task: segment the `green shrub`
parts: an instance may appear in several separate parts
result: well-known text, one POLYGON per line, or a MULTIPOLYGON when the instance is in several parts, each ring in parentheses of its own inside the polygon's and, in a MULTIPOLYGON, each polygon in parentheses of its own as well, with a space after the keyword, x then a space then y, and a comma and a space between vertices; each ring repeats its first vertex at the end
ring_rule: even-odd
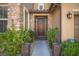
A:
POLYGON ((1 41, 4 43, 2 45, 4 49, 4 55, 16 55, 20 53, 21 46, 22 44, 22 40, 19 39, 19 37, 18 33, 14 30, 8 30, 6 33, 5 37, 7 38, 5 40, 4 38, 2 39, 6 41, 1 41), (18 52, 17 53, 17 51, 18 51, 18 52))
POLYGON ((0 33, 0 44, 1 42, 0 47, 1 48, 5 49, 4 50, 4 55, 8 55, 11 56, 9 55, 13 56, 17 55, 21 53, 21 49, 22 45, 26 42, 31 43, 32 41, 32 37, 31 39, 29 31, 26 31, 22 29, 22 30, 17 31, 8 29, 6 32, 0 33))
POLYGON ((51 29, 47 32, 47 36, 48 40, 50 46, 52 46, 52 43, 55 42, 56 42, 56 37, 58 32, 57 28, 53 28, 51 29))
POLYGON ((0 48, 3 48, 3 44, 7 41, 6 38, 7 40, 6 33, 7 32, 1 32, 0 35, 0 48))
POLYGON ((28 32, 30 33, 30 37, 33 39, 35 39, 35 32, 30 29, 28 32))
POLYGON ((61 55, 64 56, 78 56, 79 54, 79 42, 63 42, 61 45, 61 55))
POLYGON ((27 42, 31 43, 33 41, 30 35, 30 32, 29 31, 21 30, 17 32, 21 33, 20 34, 20 38, 18 39, 21 39, 25 42, 23 43, 27 42))

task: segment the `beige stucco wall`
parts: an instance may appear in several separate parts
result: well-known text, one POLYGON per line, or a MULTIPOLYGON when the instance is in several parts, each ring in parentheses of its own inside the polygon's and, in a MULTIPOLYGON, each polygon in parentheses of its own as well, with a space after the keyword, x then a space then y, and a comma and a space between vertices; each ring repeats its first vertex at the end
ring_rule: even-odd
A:
POLYGON ((50 14, 52 18, 52 23, 53 27, 61 28, 60 27, 60 7, 58 7, 55 9, 56 10, 51 13, 50 14))
POLYGON ((72 38, 74 38, 74 16, 73 17, 74 14, 73 10, 75 9, 79 9, 79 4, 75 3, 65 3, 61 4, 61 14, 62 14, 61 18, 62 22, 61 21, 62 26, 61 30, 62 30, 61 34, 62 32, 62 41, 72 38), (66 16, 68 12, 71 12, 73 15, 72 14, 72 19, 68 19, 66 16))
POLYGON ((52 19, 50 14, 48 13, 43 14, 39 13, 40 14, 36 13, 34 14, 30 14, 30 27, 33 31, 35 27, 33 26, 35 26, 34 22, 35 20, 35 16, 47 16, 48 18, 48 29, 52 27, 52 19))
POLYGON ((57 41, 60 42, 60 35, 61 37, 60 32, 60 7, 56 7, 54 11, 51 13, 50 12, 51 17, 49 18, 52 18, 52 26, 53 28, 56 27, 58 28, 58 32, 57 41))

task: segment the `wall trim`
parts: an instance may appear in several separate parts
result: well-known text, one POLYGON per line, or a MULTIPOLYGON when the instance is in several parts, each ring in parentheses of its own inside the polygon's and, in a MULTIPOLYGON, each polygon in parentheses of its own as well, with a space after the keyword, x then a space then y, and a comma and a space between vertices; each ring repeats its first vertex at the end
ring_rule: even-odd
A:
POLYGON ((8 18, 0 18, 0 20, 8 20, 8 18))
POLYGON ((25 27, 25 12, 27 12, 28 23, 27 21, 28 25, 28 31, 30 26, 30 25, 29 21, 30 23, 29 19, 29 15, 30 15, 28 10, 25 6, 23 9, 23 13, 24 25, 24 29, 25 27))
POLYGON ((5 7, 3 6, 9 6, 7 5, 0 5, 1 6, 5 7))

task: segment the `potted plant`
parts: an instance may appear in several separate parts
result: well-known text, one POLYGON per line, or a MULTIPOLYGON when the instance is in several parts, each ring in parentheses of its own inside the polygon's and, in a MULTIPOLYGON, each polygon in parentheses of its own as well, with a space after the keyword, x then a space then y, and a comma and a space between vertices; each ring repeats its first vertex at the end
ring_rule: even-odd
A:
POLYGON ((34 32, 32 30, 28 30, 26 31, 23 32, 25 33, 21 32, 24 34, 21 34, 21 37, 24 41, 25 42, 23 46, 22 47, 22 51, 21 55, 25 56, 29 56, 31 51, 30 48, 31 50, 31 43, 33 42, 34 36, 34 32))
POLYGON ((30 36, 32 39, 33 41, 35 38, 35 32, 33 30, 29 29, 28 31, 29 31, 30 36))
POLYGON ((56 28, 52 28, 48 30, 47 35, 48 42, 50 47, 52 47, 52 44, 56 42, 56 39, 58 32, 57 26, 56 28))
MULTIPOLYGON (((19 54, 23 55, 21 54, 22 50, 21 52, 23 46, 26 48, 27 47, 26 51, 27 50, 28 53, 25 55, 30 55, 30 43, 33 41, 31 37, 30 36, 30 32, 26 30, 24 30, 22 29, 17 31, 13 29, 9 29, 5 32, 0 33, 0 44, 1 42, 0 47, 0 54, 3 55, 12 56, 21 55, 19 54)), ((24 52, 26 52, 25 50, 24 52)))
POLYGON ((58 30, 57 27, 54 28, 49 29, 48 33, 47 31, 47 36, 49 45, 52 50, 52 55, 58 55, 57 52, 59 50, 56 48, 59 48, 58 43, 57 44, 56 39, 58 34, 58 30), (56 49, 57 51, 55 51, 56 49))

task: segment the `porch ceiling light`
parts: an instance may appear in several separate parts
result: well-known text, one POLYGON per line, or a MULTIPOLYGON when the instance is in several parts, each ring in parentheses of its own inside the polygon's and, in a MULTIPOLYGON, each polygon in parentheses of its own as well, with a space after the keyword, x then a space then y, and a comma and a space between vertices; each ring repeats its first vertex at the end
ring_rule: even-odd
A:
POLYGON ((72 18, 72 13, 70 12, 68 13, 67 14, 67 18, 70 19, 72 18))

